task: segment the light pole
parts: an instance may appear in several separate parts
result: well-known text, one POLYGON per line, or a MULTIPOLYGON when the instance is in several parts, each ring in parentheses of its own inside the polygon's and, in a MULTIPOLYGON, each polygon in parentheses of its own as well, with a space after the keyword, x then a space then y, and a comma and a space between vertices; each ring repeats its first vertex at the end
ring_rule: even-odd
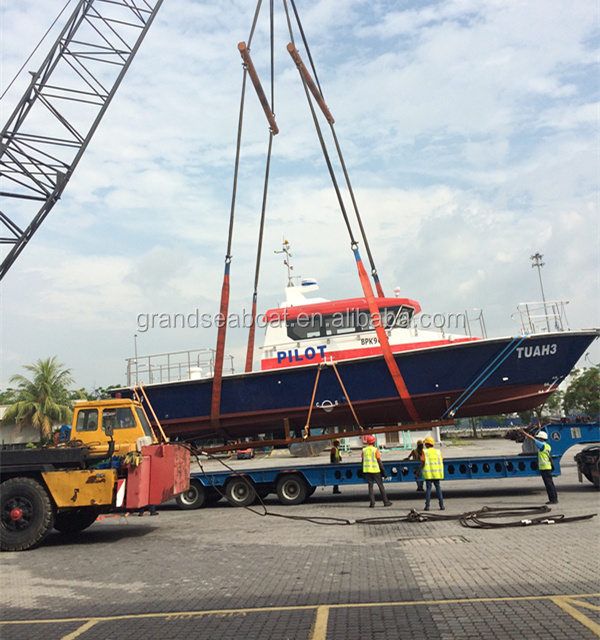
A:
POLYGON ((137 334, 134 334, 134 341, 135 363, 135 383, 137 386, 138 382, 138 360, 137 339, 137 334))
POLYGON ((532 268, 537 267, 541 290, 543 303, 547 326, 548 332, 550 332, 550 329, 545 297, 542 280, 541 273, 541 268, 545 264, 541 261, 544 255, 537 252, 529 257, 533 261, 532 268))

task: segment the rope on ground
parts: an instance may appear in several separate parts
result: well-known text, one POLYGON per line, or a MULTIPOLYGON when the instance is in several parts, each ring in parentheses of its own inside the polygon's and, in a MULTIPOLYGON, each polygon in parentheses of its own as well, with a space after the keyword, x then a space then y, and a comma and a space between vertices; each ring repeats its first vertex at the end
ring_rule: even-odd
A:
POLYGON ((598 514, 592 514, 568 517, 563 514, 558 514, 551 516, 542 516, 527 518, 521 517, 538 513, 548 513, 552 510, 546 506, 540 507, 504 508, 498 508, 484 507, 478 511, 466 512, 459 517, 460 524, 465 527, 475 528, 490 529, 514 527, 520 527, 543 524, 558 524, 567 523, 590 519, 598 514), (514 517, 516 516, 521 518, 511 522, 493 522, 485 521, 490 518, 505 517, 514 517))
MULTIPOLYGON (((374 517, 353 520, 327 516, 303 516, 278 513, 269 511, 262 498, 256 492, 256 498, 261 506, 260 511, 250 506, 243 506, 246 510, 263 517, 268 516, 329 526, 368 525, 385 525, 403 523, 421 523, 425 522, 458 520, 463 527, 489 529, 520 527, 544 524, 558 524, 569 523, 594 518, 597 514, 592 514, 567 517, 563 514, 558 514, 550 516, 535 515, 551 513, 551 508, 545 505, 540 506, 512 507, 491 507, 485 506, 478 510, 453 515, 428 512, 422 512, 412 509, 405 515, 374 517), (510 522, 489 522, 490 518, 519 518, 510 522)), ((191 452, 195 457, 202 474, 209 479, 212 488, 223 497, 227 498, 221 487, 213 484, 208 474, 204 471, 199 455, 202 453, 213 459, 217 460, 232 473, 239 473, 222 460, 204 450, 200 450, 190 447, 191 452)), ((240 474, 240 478, 245 479, 254 492, 254 484, 240 474)))

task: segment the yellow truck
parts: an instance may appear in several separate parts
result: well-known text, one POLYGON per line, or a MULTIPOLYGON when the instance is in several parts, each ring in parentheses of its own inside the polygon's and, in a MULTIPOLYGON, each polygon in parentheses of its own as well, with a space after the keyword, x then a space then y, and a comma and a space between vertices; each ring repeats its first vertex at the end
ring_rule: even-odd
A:
POLYGON ((125 512, 163 503, 189 489, 190 450, 181 444, 168 442, 161 430, 155 432, 139 399, 114 399, 76 403, 69 436, 49 446, 32 448, 21 445, 2 445, 0 452, 0 548, 5 552, 31 549, 41 544, 53 529, 70 534, 80 532, 94 523, 100 514, 121 510, 125 512))

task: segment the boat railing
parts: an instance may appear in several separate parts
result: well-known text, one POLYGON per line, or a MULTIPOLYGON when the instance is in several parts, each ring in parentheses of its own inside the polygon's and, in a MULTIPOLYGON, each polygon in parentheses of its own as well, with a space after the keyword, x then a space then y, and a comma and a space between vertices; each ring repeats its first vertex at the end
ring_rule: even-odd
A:
MULTIPOLYGON (((199 349, 149 355, 135 357, 126 359, 127 365, 127 387, 140 383, 148 384, 207 378, 213 377, 216 351, 210 348, 199 349)), ((229 364, 229 368, 224 367, 224 374, 234 373, 233 356, 225 356, 225 362, 229 364)))
POLYGON ((561 301, 526 302, 517 304, 517 311, 510 316, 515 322, 520 323, 522 334, 534 334, 547 333, 557 331, 568 331, 569 329, 565 308, 569 301, 561 301))
POLYGON ((428 314, 423 314, 413 319, 410 328, 416 338, 421 330, 432 331, 439 331, 442 339, 445 339, 451 336, 456 336, 458 332, 462 331, 469 338, 487 338, 487 331, 483 314, 483 310, 478 308, 472 308, 460 312, 456 312, 428 314))
POLYGON ((464 313, 465 321, 465 334, 469 337, 476 337, 487 338, 487 331, 483 314, 483 310, 478 308, 471 309, 466 309, 464 313))

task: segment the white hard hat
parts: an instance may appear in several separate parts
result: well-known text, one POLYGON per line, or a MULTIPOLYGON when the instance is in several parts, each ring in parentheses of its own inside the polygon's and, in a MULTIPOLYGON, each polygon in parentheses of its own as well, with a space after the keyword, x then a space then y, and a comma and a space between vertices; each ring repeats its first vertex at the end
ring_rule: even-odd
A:
POLYGON ((536 438, 542 440, 546 440, 548 439, 548 435, 546 432, 542 431, 541 431, 536 434, 536 438))

